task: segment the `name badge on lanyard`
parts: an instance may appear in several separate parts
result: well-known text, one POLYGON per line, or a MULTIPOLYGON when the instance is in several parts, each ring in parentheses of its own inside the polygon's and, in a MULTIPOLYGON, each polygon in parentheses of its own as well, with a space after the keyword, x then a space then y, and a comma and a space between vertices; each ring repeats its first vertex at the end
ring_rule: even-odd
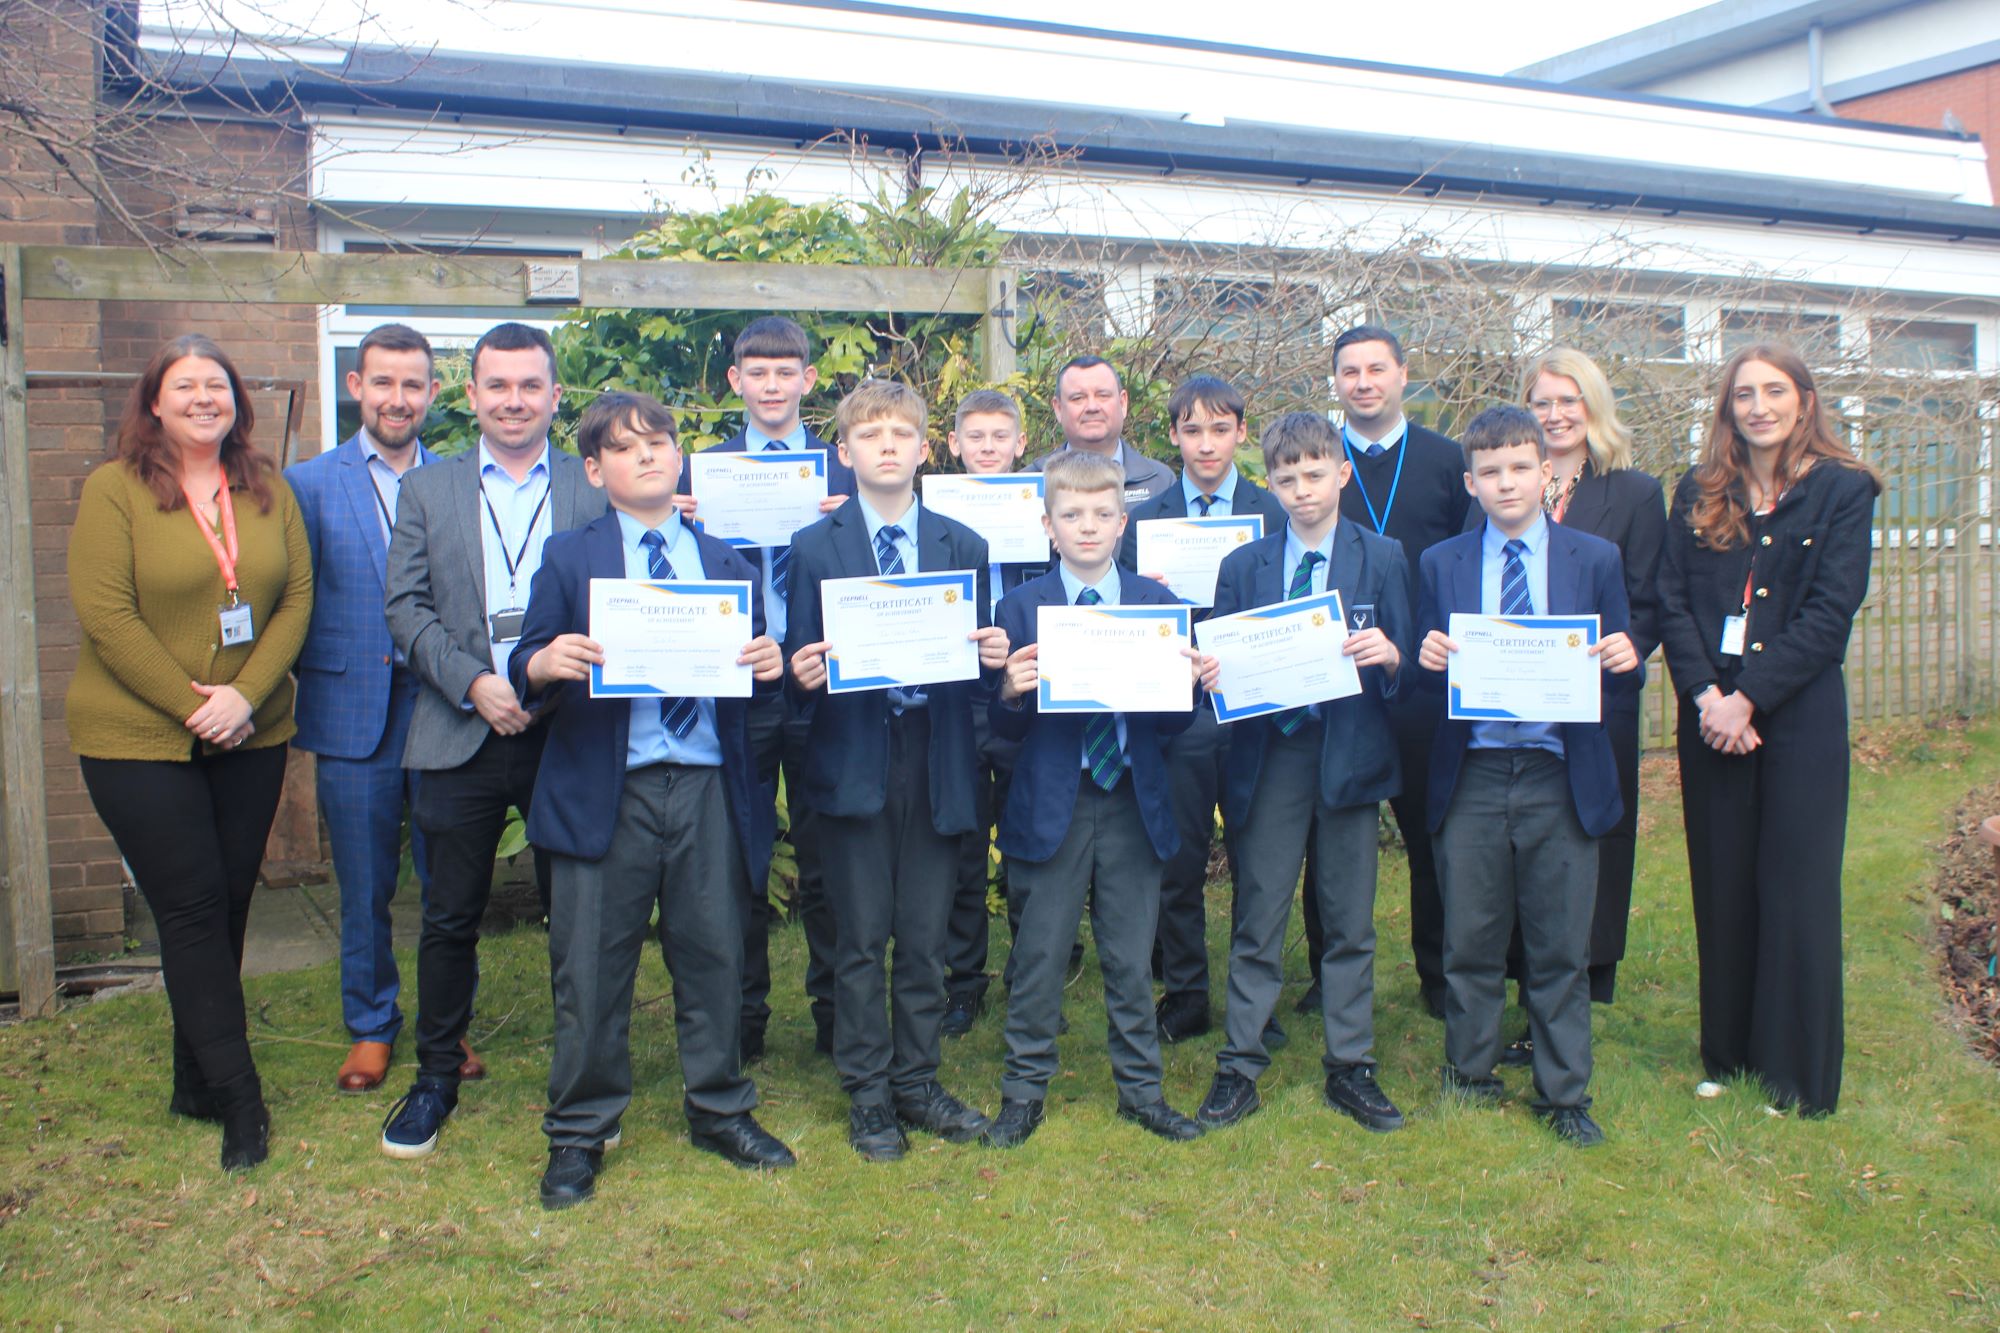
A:
POLYGON ((1751 569, 1747 572, 1740 613, 1724 618, 1720 637, 1719 652, 1725 656, 1741 657, 1744 653, 1747 635, 1747 620, 1755 581, 1754 556, 1753 552, 1751 569))
POLYGON ((251 605, 240 600, 237 573, 239 543, 230 490, 226 479, 216 498, 220 528, 220 536, 202 515, 198 499, 185 484, 182 488, 191 514, 211 550, 229 595, 229 601, 218 606, 219 640, 221 646, 230 647, 251 643, 255 634, 251 605))

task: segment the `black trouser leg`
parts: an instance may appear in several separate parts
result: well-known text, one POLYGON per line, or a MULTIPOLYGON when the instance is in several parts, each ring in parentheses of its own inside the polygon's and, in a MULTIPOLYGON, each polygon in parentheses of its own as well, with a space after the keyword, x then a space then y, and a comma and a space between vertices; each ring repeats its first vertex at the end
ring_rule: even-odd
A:
POLYGON ((1415 691, 1390 707, 1390 717, 1398 748, 1402 774, 1402 793, 1389 803, 1407 852, 1412 950, 1421 990, 1442 1000, 1444 989, 1444 911, 1428 825, 1428 788, 1431 744, 1442 719, 1442 701, 1415 691))

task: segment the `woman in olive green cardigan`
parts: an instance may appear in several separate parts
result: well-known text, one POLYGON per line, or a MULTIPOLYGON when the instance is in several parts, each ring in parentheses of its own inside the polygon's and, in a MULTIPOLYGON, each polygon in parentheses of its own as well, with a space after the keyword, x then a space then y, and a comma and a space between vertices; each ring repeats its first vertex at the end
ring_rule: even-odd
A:
POLYGON ((222 1165, 230 1170, 254 1166, 266 1157, 269 1121, 247 1039, 240 967, 248 907, 284 778, 287 742, 293 733, 291 669, 303 643, 313 598, 310 550, 298 505, 273 466, 251 443, 252 408, 234 366, 209 338, 187 334, 161 349, 133 389, 118 431, 116 458, 99 466, 84 484, 69 547, 69 590, 84 637, 67 698, 67 727, 86 787, 155 917, 174 1027, 172 1112, 223 1124, 222 1165))

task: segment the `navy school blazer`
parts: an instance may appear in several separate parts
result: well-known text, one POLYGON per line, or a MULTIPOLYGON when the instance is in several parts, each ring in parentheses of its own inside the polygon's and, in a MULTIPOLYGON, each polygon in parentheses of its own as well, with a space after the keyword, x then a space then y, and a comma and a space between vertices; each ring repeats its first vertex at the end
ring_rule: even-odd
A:
MULTIPOLYGON (((1174 485, 1129 510, 1129 520, 1118 554, 1118 563, 1126 569, 1137 571, 1137 523, 1142 520, 1182 518, 1192 515, 1182 483, 1178 478, 1174 485)), ((1236 485, 1230 496, 1232 516, 1241 517, 1256 514, 1263 518, 1265 536, 1280 529, 1286 524, 1286 515, 1281 504, 1269 490, 1253 482, 1239 472, 1236 485)))
MULTIPOLYGON (((1601 636, 1629 631, 1629 608, 1619 548, 1607 541, 1552 522, 1549 526, 1547 611, 1551 615, 1599 615, 1601 636)), ((1436 544, 1422 554, 1416 641, 1419 645, 1431 630, 1446 631, 1452 612, 1480 612, 1483 526, 1436 544)), ((1623 807, 1612 749, 1604 722, 1567 724, 1561 730, 1572 795, 1579 820, 1588 836, 1597 837, 1609 832, 1622 818, 1623 807)), ((1431 757, 1428 822, 1433 834, 1442 826, 1470 739, 1470 722, 1444 718, 1436 734, 1431 757)), ((1643 673, 1638 669, 1621 675, 1601 671, 1602 717, 1607 717, 1618 697, 1640 687, 1643 673)), ((1448 673, 1417 668, 1420 680, 1431 690, 1443 691, 1448 673)))
MULTIPOLYGON (((1378 623, 1403 658, 1399 674, 1392 678, 1380 667, 1361 668, 1362 694, 1320 704, 1325 723, 1320 765, 1319 802, 1327 810, 1374 804, 1401 794, 1402 782, 1399 754, 1384 701, 1395 696, 1402 679, 1416 669, 1407 562, 1401 544, 1343 517, 1335 528, 1326 590, 1340 593, 1343 609, 1373 604, 1378 623)), ((1285 569, 1286 525, 1225 557, 1219 570, 1214 614, 1223 615, 1285 601, 1292 571, 1285 569)), ((1243 828, 1249 816, 1266 752, 1276 728, 1273 714, 1231 722, 1222 803, 1227 828, 1243 828)))
MULTIPOLYGON (((866 520, 859 504, 849 504, 799 531, 794 538, 789 579, 785 682, 796 705, 809 711, 810 720, 801 783, 814 811, 838 817, 872 817, 882 813, 887 796, 890 707, 886 689, 836 694, 800 691, 790 671, 791 658, 804 646, 824 638, 820 585, 827 579, 876 576, 879 572, 866 520)), ((983 671, 978 679, 925 686, 929 716, 929 798, 933 826, 940 835, 957 835, 979 827, 974 792, 979 763, 972 720, 974 707, 984 705, 998 673, 983 671)), ((980 627, 990 624, 990 573, 987 543, 967 526, 918 504, 918 571, 973 570, 976 575, 977 614, 980 627)))
MULTIPOLYGON (((1032 863, 1046 861, 1059 849, 1072 820, 1082 777, 1081 759, 1084 728, 1092 713, 1039 714, 1034 695, 1023 696, 1016 707, 1001 700, 996 690, 989 706, 989 723, 994 737, 1022 742, 996 844, 1002 854, 1032 863)), ((1164 861, 1178 850, 1179 838, 1169 804, 1163 740, 1184 731, 1193 721, 1192 708, 1182 713, 1124 713, 1127 730, 1126 756, 1143 822, 1156 854, 1164 861)), ((997 621, 1007 633, 1011 652, 1037 641, 1038 609, 1069 604, 1059 566, 1002 599, 997 621)), ((1180 599, 1153 580, 1119 568, 1121 605, 1180 605, 1180 599)))
MULTIPOLYGON (((616 511, 608 511, 589 524, 550 536, 531 588, 522 635, 509 659, 509 680, 520 699, 550 720, 527 826, 528 840, 538 848, 583 860, 602 859, 611 845, 625 774, 632 699, 592 699, 584 682, 558 682, 538 693, 530 690, 526 673, 530 658, 562 633, 587 633, 590 578, 626 578, 625 556, 616 511)), ((748 733, 749 699, 721 698, 714 701, 724 787, 730 819, 753 885, 761 887, 768 876, 770 837, 767 829, 760 838, 752 804, 754 776, 748 733)), ((756 581, 755 570, 726 543, 689 529, 699 546, 706 579, 756 581)), ((753 593, 749 640, 765 633, 761 599, 753 593)), ((776 692, 778 683, 756 683, 758 693, 776 692)))

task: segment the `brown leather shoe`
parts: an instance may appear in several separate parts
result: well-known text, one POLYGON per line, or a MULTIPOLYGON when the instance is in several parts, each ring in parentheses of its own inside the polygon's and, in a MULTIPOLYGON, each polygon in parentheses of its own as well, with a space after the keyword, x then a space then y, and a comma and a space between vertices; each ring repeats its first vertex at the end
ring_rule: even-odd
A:
POLYGON ((459 1046, 464 1058, 459 1068, 459 1076, 462 1081, 474 1081, 486 1077, 487 1068, 471 1049, 468 1041, 462 1039, 459 1046))
POLYGON ((356 1041, 337 1074, 337 1088, 344 1092, 365 1092, 374 1090, 383 1083, 389 1068, 393 1049, 390 1043, 374 1041, 356 1041))

